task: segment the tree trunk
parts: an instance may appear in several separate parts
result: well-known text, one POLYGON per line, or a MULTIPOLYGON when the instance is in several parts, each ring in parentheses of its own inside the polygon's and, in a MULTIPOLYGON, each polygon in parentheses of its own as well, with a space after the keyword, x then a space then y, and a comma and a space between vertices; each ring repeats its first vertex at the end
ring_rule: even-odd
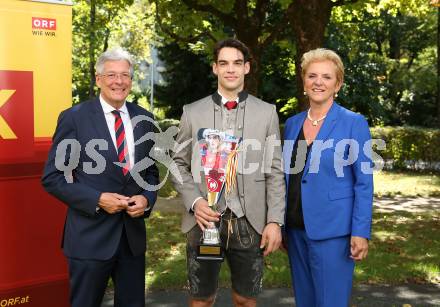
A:
POLYGON ((295 0, 293 13, 289 15, 290 23, 295 34, 296 50, 295 67, 298 105, 299 112, 308 108, 308 101, 303 93, 303 81, 301 75, 301 69, 300 65, 302 56, 306 52, 319 47, 322 47, 324 39, 325 30, 330 18, 332 8, 332 4, 330 0, 295 0))
POLYGON ((248 75, 247 74, 245 87, 247 91, 248 92, 254 96, 258 96, 259 83, 260 79, 259 80, 260 70, 259 72, 261 58, 260 57, 256 57, 254 56, 251 62, 251 69, 249 74, 248 75))
POLYGON ((257 42, 247 42, 243 39, 243 43, 249 47, 251 53, 252 59, 250 63, 251 67, 250 71, 246 78, 246 82, 245 87, 248 92, 254 96, 258 96, 258 92, 260 81, 261 54, 260 50, 260 46, 258 46, 257 42))
POLYGON ((399 23, 402 14, 398 10, 397 15, 391 23, 390 34, 390 39, 389 56, 387 56, 391 59, 399 60, 401 57, 401 47, 400 49, 401 41, 400 25, 399 23))
POLYGON ((258 39, 261 35, 262 20, 257 20, 255 16, 250 16, 247 7, 247 1, 239 1, 240 3, 236 8, 235 15, 236 13, 236 23, 234 28, 237 39, 244 43, 249 49, 251 57, 250 65, 251 67, 249 74, 246 76, 245 87, 250 94, 257 96, 258 94, 260 75, 261 57, 261 45, 258 39))
POLYGON ((440 129, 440 7, 438 7, 438 11, 437 30, 437 119, 438 117, 437 124, 440 129))
POLYGON ((91 0, 90 3, 90 32, 89 40, 90 38, 89 47, 89 74, 90 78, 89 91, 89 97, 91 98, 95 96, 94 85, 95 87, 95 67, 94 69, 95 63, 95 30, 96 8, 96 2, 95 0, 91 0))

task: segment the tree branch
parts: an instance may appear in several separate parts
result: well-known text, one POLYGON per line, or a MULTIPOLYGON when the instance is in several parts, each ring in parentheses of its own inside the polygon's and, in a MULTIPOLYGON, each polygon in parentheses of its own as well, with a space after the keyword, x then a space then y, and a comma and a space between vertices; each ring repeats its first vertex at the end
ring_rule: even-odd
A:
POLYGON ((210 13, 222 20, 225 25, 228 25, 232 27, 236 24, 237 20, 228 14, 225 13, 221 11, 209 4, 200 4, 195 0, 182 0, 182 2, 186 4, 189 8, 200 11, 210 13))
POLYGON ((155 0, 156 12, 156 21, 162 31, 176 41, 183 43, 194 43, 198 41, 202 36, 206 35, 210 38, 213 39, 211 33, 207 32, 203 32, 196 36, 190 36, 186 37, 180 36, 165 26, 162 22, 162 20, 159 14, 159 7, 158 2, 159 1, 155 0))
POLYGON ((247 0, 235 0, 233 8, 233 10, 235 13, 237 17, 236 21, 237 20, 247 20, 249 19, 247 3, 247 0))
POLYGON ((347 4, 352 4, 358 2, 358 0, 338 0, 336 1, 331 3, 332 7, 341 6, 347 4))
POLYGON ((255 15, 260 24, 262 24, 262 20, 264 19, 264 14, 265 16, 267 6, 269 2, 268 0, 257 0, 255 12, 255 15))
POLYGON ((286 26, 289 21, 289 17, 292 13, 294 9, 294 5, 292 2, 285 11, 282 18, 275 24, 271 27, 266 30, 270 33, 266 38, 261 44, 261 48, 264 49, 276 39, 277 39, 286 27, 286 26))

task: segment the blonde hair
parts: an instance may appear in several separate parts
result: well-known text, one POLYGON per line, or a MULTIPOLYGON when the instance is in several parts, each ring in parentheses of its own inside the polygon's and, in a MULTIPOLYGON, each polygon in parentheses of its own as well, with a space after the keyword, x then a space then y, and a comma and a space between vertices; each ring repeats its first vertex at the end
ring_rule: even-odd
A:
POLYGON ((310 64, 314 62, 319 62, 328 60, 334 63, 336 67, 336 77, 338 82, 342 85, 344 78, 344 65, 341 59, 337 53, 329 49, 323 48, 316 48, 318 49, 311 50, 303 54, 301 61, 301 74, 304 81, 306 71, 310 64))

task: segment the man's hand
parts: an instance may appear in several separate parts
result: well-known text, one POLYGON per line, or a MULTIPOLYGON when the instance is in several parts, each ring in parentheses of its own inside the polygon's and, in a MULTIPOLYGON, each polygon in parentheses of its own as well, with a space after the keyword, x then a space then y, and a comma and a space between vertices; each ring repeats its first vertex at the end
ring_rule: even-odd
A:
POLYGON ((353 260, 358 261, 362 260, 366 258, 368 253, 368 240, 365 238, 356 236, 352 236, 351 239, 351 256, 350 256, 353 260))
POLYGON ((220 214, 219 213, 214 211, 209 207, 208 203, 205 199, 201 198, 199 199, 198 199, 194 205, 194 215, 197 223, 203 232, 205 228, 209 228, 212 227, 213 223, 219 221, 220 214))
POLYGON ((99 208, 103 209, 105 211, 110 214, 114 214, 120 212, 124 210, 128 207, 128 203, 129 197, 115 193, 111 193, 105 192, 100 195, 100 197, 98 203, 99 208))
POLYGON ((129 215, 133 218, 140 217, 144 215, 145 211, 148 206, 148 202, 147 198, 142 195, 133 195, 128 201, 129 205, 126 210, 128 215, 129 215))
POLYGON ((276 251, 279 247, 282 241, 281 230, 280 226, 276 223, 268 223, 265 227, 262 234, 262 240, 261 238, 260 248, 263 249, 264 247, 264 254, 262 255, 266 256, 272 252, 276 251))

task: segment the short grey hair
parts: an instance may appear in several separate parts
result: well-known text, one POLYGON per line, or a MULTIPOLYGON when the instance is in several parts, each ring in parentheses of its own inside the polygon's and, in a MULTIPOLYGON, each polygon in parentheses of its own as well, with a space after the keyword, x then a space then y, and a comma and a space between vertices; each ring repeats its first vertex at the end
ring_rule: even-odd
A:
POLYGON ((133 68, 133 61, 131 56, 129 52, 120 47, 118 47, 108 50, 107 50, 100 55, 96 63, 95 68, 97 74, 102 74, 104 71, 104 66, 105 62, 110 61, 120 61, 124 60, 128 62, 130 67, 130 74, 133 78, 134 69, 133 68))

